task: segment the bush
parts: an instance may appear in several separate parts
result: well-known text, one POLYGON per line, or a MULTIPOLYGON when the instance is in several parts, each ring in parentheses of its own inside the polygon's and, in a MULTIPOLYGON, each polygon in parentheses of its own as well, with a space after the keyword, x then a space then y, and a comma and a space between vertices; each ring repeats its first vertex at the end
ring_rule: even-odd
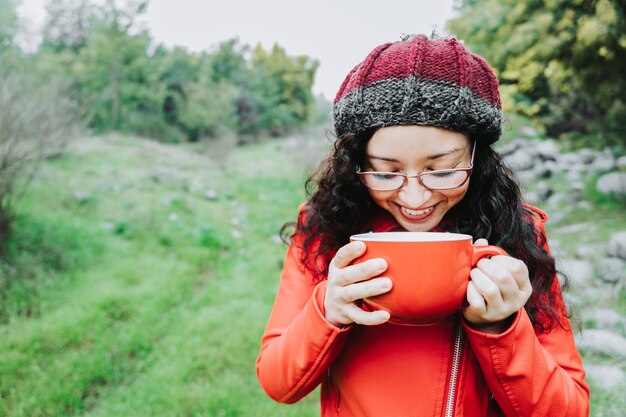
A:
POLYGON ((6 254, 6 244, 11 232, 11 226, 15 216, 14 207, 17 198, 22 194, 36 170, 41 159, 60 154, 70 138, 78 134, 81 119, 78 108, 65 91, 66 87, 62 82, 56 81, 46 85, 42 85, 29 77, 21 75, 8 75, 0 73, 0 137, 0 257, 6 254))

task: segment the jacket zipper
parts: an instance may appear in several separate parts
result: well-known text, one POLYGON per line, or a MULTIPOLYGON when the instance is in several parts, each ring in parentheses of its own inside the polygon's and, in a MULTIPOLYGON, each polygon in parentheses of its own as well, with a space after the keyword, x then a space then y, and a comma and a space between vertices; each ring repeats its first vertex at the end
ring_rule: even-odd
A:
POLYGON ((450 375, 450 380, 446 400, 445 417, 453 417, 456 393, 457 379, 458 379, 463 343, 463 328, 461 324, 459 324, 455 339, 454 345, 453 358, 450 375))

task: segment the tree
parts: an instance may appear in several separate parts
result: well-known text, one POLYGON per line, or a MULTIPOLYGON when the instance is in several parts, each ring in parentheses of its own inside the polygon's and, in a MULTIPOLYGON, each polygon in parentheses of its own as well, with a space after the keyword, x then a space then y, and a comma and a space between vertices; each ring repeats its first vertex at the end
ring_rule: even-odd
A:
POLYGON ((14 38, 19 26, 16 10, 17 4, 17 0, 2 0, 0 3, 0 51, 12 47, 14 38))
POLYGON ((249 86, 251 99, 259 109, 259 123, 261 128, 268 129, 275 134, 280 134, 289 128, 308 122, 312 112, 313 98, 311 90, 314 79, 315 73, 319 65, 317 61, 305 56, 290 57, 283 48, 276 43, 269 53, 259 45, 255 48, 252 59, 252 68, 253 78, 249 86))
POLYGON ((64 84, 60 82, 42 84, 30 75, 9 75, 0 70, 0 147, 0 256, 5 255, 7 240, 11 234, 14 217, 14 204, 24 191, 42 158, 61 152, 68 140, 79 132, 80 114, 75 102, 67 95, 64 84))
POLYGON ((57 52, 68 50, 77 53, 80 49, 86 45, 94 28, 98 13, 98 8, 86 0, 53 0, 46 3, 46 17, 42 33, 43 37, 42 44, 43 48, 50 48, 57 52))
POLYGON ((618 0, 553 0, 522 2, 511 0, 463 0, 458 9, 459 15, 449 22, 449 30, 469 43, 476 52, 484 56, 499 74, 505 109, 537 118, 546 128, 548 134, 555 136, 570 132, 597 132, 604 143, 624 143, 625 127, 620 121, 625 119, 626 80, 622 74, 626 65, 626 11, 624 3, 618 0))

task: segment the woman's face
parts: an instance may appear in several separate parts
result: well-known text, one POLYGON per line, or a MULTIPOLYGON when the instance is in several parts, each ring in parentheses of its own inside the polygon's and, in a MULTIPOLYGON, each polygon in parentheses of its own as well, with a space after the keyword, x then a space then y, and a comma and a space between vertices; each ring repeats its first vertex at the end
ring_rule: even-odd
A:
MULTIPOLYGON (((463 134, 440 128, 425 126, 391 126, 378 129, 373 135, 366 148, 365 163, 363 170, 372 171, 398 172, 413 176, 427 171, 456 168, 467 168, 470 163, 472 149, 469 138, 463 134)), ((461 201, 468 189, 469 181, 458 188, 447 190, 432 190, 424 187, 417 178, 410 178, 401 189, 392 191, 379 191, 367 190, 377 205, 391 213, 398 223, 408 231, 421 232, 433 229, 450 209, 461 201)))

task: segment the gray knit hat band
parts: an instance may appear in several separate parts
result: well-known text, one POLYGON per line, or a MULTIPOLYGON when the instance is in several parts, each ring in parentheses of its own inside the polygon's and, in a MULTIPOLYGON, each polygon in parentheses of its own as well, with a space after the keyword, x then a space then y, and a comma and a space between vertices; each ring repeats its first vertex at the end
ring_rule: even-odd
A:
POLYGON ((370 128, 397 125, 420 125, 441 127, 467 134, 474 139, 480 136, 481 141, 494 142, 501 136, 501 111, 482 97, 472 92, 470 88, 443 81, 420 78, 410 76, 403 79, 386 79, 364 87, 359 87, 351 91, 334 104, 333 115, 337 136, 349 132, 359 132, 370 128))

